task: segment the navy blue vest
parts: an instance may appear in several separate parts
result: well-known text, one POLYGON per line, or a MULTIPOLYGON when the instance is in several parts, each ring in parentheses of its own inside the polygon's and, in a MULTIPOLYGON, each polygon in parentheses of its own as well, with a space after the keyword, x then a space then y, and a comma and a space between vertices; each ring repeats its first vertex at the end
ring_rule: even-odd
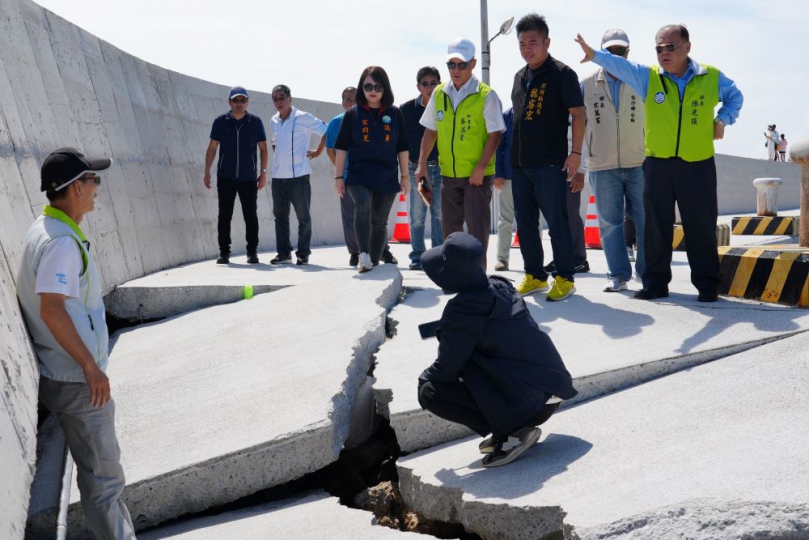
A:
POLYGON ((382 110, 374 111, 361 106, 354 106, 352 116, 351 146, 348 154, 347 185, 362 185, 380 193, 395 193, 401 190, 398 177, 398 154, 396 149, 400 131, 399 112, 395 106, 382 110))

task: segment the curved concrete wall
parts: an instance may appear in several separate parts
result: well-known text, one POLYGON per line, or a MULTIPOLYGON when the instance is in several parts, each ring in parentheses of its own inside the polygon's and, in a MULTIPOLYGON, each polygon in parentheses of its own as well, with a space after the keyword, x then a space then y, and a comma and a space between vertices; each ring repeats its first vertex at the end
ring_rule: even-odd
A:
MULTIPOLYGON (((105 293, 132 279, 164 268, 216 256, 216 195, 202 186, 202 165, 212 119, 226 110, 227 88, 178 74, 144 62, 113 47, 28 0, 3 0, 0 4, 0 294, 0 474, 0 538, 22 539, 35 458, 37 367, 14 294, 14 274, 18 264, 24 232, 46 202, 38 187, 40 166, 45 156, 59 146, 74 146, 88 154, 112 156, 117 164, 104 175, 104 187, 99 192, 100 207, 84 224, 103 272, 105 293)), ((749 212, 756 209, 752 178, 776 175, 786 180, 778 203, 784 209, 798 206, 799 173, 796 166, 719 155, 721 212, 749 212)), ((331 168, 324 155, 313 163, 313 244, 342 242, 338 204, 332 192, 331 168)), ((261 249, 272 249, 274 240, 270 193, 267 189, 259 197, 261 249)), ((295 98, 295 105, 327 121, 341 110, 340 106, 295 98)), ((250 110, 268 121, 274 112, 269 95, 253 92, 250 110)), ((233 222, 234 251, 242 251, 243 225, 238 217, 233 222)))
MULTIPOLYGON (((216 237, 217 200, 215 190, 207 191, 202 184, 204 156, 213 117, 227 111, 227 87, 184 76, 147 63, 125 53, 28 0, 3 0, 0 4, 0 290, 0 403, 0 538, 22 538, 35 459, 37 368, 15 297, 14 280, 25 231, 47 200, 38 190, 40 163, 54 148, 73 145, 89 155, 113 156, 115 164, 104 176, 98 200, 100 208, 83 223, 102 270, 105 294, 121 283, 157 270, 214 256, 218 253, 216 237)), ((338 204, 333 193, 331 167, 325 153, 313 163, 313 245, 342 242, 338 204)), ((267 251, 275 247, 270 189, 259 195, 260 248, 267 251)), ((295 98, 295 105, 327 121, 343 109, 338 105, 295 98)), ((267 123, 275 110, 269 95, 252 91, 250 109, 267 123)), ((235 252, 244 252, 244 227, 237 207, 232 236, 235 252)))

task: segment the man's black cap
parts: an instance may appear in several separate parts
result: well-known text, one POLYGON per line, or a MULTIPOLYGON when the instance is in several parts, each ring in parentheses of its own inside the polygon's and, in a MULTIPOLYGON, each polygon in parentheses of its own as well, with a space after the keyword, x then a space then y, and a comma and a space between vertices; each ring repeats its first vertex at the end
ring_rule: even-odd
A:
POLYGON ((57 149, 46 158, 41 169, 41 191, 54 190, 59 190, 71 183, 87 172, 105 170, 111 166, 112 160, 108 158, 94 159, 89 159, 77 150, 69 147, 57 149))

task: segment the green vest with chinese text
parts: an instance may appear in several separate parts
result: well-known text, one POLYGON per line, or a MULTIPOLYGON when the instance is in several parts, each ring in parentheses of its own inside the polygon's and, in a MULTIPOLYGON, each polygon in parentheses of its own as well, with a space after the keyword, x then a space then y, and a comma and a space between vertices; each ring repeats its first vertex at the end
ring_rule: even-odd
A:
MULTIPOLYGON (((458 106, 457 110, 453 109, 451 100, 444 90, 444 83, 437 86, 434 92, 437 128, 437 141, 440 167, 442 176, 456 178, 470 177, 480 159, 489 135, 486 126, 483 111, 486 97, 491 90, 489 86, 479 82, 478 91, 465 97, 458 106)), ((494 154, 484 170, 486 176, 495 174, 495 159, 494 154)))
POLYGON ((702 71, 687 82, 681 103, 677 84, 664 76, 657 65, 650 68, 649 86, 645 102, 645 154, 650 157, 666 158, 677 157, 689 162, 702 161, 711 158, 714 154, 713 136, 714 132, 714 110, 719 101, 719 69, 702 64, 702 71))

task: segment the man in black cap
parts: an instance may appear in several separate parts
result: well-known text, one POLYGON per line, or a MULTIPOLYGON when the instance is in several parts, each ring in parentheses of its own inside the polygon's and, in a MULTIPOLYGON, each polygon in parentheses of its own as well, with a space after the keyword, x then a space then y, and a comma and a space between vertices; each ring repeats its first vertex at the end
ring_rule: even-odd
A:
POLYGON ((217 163, 217 190, 219 202, 218 223, 218 239, 220 254, 216 264, 228 264, 231 244, 231 222, 236 196, 239 197, 246 228, 247 262, 251 264, 259 264, 257 253, 259 224, 257 214, 257 193, 265 187, 267 180, 268 151, 264 126, 260 118, 247 112, 249 96, 244 87, 233 87, 230 92, 228 100, 231 110, 215 119, 211 130, 209 146, 206 152, 204 182, 206 188, 211 189, 210 169, 219 147, 219 159, 217 163), (260 174, 257 170, 256 146, 260 149, 260 174))
POLYGON ((505 465, 515 460, 539 439, 542 431, 537 427, 549 419, 562 399, 569 399, 578 394, 572 384, 572 379, 552 342, 532 318, 523 299, 507 279, 497 276, 487 277, 482 268, 483 245, 468 233, 456 232, 446 238, 443 245, 424 252, 421 259, 423 270, 443 290, 458 293, 446 305, 435 333, 439 343, 437 360, 419 376, 419 402, 423 408, 445 419, 465 425, 483 437, 493 434, 479 445, 485 467, 505 465))
POLYGON ((114 402, 111 398, 109 381, 105 373, 108 360, 108 335, 100 278, 86 238, 79 226, 86 214, 93 211, 97 191, 102 178, 94 173, 111 167, 111 159, 88 159, 74 148, 60 148, 44 161, 41 171, 41 188, 50 202, 27 232, 17 278, 17 293, 38 360, 40 372, 39 399, 58 418, 77 469, 77 480, 87 524, 98 539, 135 539, 134 530, 129 513, 121 498, 125 482, 114 424, 114 402))

